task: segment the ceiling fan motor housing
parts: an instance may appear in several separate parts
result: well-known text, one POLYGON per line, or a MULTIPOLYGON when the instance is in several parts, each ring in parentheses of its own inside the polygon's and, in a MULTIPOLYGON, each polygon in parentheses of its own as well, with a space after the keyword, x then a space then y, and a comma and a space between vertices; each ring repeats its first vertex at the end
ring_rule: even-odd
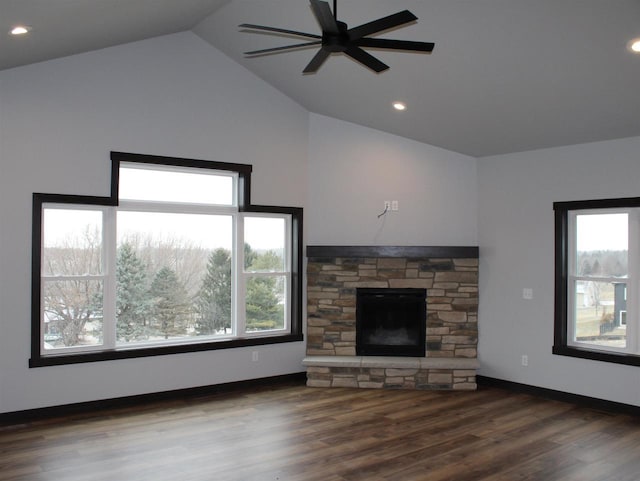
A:
POLYGON ((343 52, 347 49, 347 44, 350 40, 350 39, 346 22, 336 21, 338 28, 338 33, 334 33, 323 31, 322 38, 322 47, 331 52, 343 52))

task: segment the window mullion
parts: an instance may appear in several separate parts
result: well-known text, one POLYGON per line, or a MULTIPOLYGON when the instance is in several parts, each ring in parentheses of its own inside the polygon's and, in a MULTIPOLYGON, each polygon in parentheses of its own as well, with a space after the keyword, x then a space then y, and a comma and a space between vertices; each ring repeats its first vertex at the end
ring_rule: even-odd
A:
POLYGON ((129 211, 146 212, 196 214, 211 215, 211 214, 228 215, 237 212, 237 207, 231 206, 224 206, 201 204, 178 203, 174 202, 144 201, 137 201, 127 200, 120 203, 118 207, 118 211, 129 211))
POLYGON ((640 209, 632 209, 629 213, 628 269, 627 290, 627 347, 628 351, 637 354, 640 344, 640 286, 638 282, 640 278, 640 209))
POLYGON ((291 328, 291 305, 292 299, 291 292, 292 278, 290 270, 284 275, 285 281, 285 309, 284 311, 285 315, 284 324, 284 328, 288 330, 291 328))
POLYGON ((577 271, 576 266, 577 261, 576 257, 577 247, 577 233, 576 216, 575 212, 569 212, 569 219, 568 241, 567 270, 568 276, 567 289, 567 302, 566 306, 567 310, 566 314, 567 324, 567 343, 572 344, 577 343, 576 322, 577 305, 576 302, 577 271))
POLYGON ((64 281, 85 280, 89 280, 104 281, 104 274, 94 275, 88 275, 71 275, 49 276, 41 276, 42 281, 64 281))
POLYGON ((103 241, 104 249, 104 260, 103 271, 105 275, 103 303, 103 341, 105 349, 115 349, 116 341, 116 302, 117 294, 116 281, 117 237, 116 212, 116 208, 106 208, 104 216, 103 241))
POLYGON ((246 333, 246 275, 244 271, 245 260, 244 251, 244 218, 242 214, 235 215, 235 248, 233 280, 233 307, 235 315, 233 317, 235 321, 234 332, 235 336, 244 336, 246 333))
POLYGON ((576 294, 575 296, 577 280, 575 275, 569 275, 567 285, 567 325, 567 341, 570 345, 576 342, 576 320, 575 318, 577 310, 576 301, 576 294))

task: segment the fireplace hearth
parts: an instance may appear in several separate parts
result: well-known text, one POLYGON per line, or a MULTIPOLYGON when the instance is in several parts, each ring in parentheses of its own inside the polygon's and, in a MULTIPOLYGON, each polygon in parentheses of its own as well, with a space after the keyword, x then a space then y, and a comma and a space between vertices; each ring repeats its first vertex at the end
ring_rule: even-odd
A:
POLYGON ((363 356, 398 356, 421 357, 425 355, 426 326, 426 289, 392 289, 358 288, 356 294, 356 354, 363 356))

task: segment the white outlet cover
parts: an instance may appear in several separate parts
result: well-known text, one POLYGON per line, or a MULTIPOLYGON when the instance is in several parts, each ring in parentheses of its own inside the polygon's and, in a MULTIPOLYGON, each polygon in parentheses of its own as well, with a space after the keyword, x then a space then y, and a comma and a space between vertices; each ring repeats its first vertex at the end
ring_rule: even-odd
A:
POLYGON ((530 288, 523 288, 522 295, 523 299, 525 299, 529 300, 533 299, 533 290, 530 288))

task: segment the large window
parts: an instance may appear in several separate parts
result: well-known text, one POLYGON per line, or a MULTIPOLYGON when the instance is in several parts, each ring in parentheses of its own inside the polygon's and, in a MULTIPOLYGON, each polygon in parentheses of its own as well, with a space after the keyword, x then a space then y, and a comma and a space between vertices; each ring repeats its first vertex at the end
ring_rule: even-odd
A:
POLYGON ((250 166, 118 153, 112 153, 112 195, 108 198, 34 193, 34 227, 32 343, 32 366, 112 359, 301 340, 301 208, 253 206, 249 203, 250 166))
POLYGON ((603 361, 640 365, 640 320, 638 310, 640 267, 640 198, 589 201, 559 202, 554 204, 556 215, 556 288, 554 353, 603 361))

